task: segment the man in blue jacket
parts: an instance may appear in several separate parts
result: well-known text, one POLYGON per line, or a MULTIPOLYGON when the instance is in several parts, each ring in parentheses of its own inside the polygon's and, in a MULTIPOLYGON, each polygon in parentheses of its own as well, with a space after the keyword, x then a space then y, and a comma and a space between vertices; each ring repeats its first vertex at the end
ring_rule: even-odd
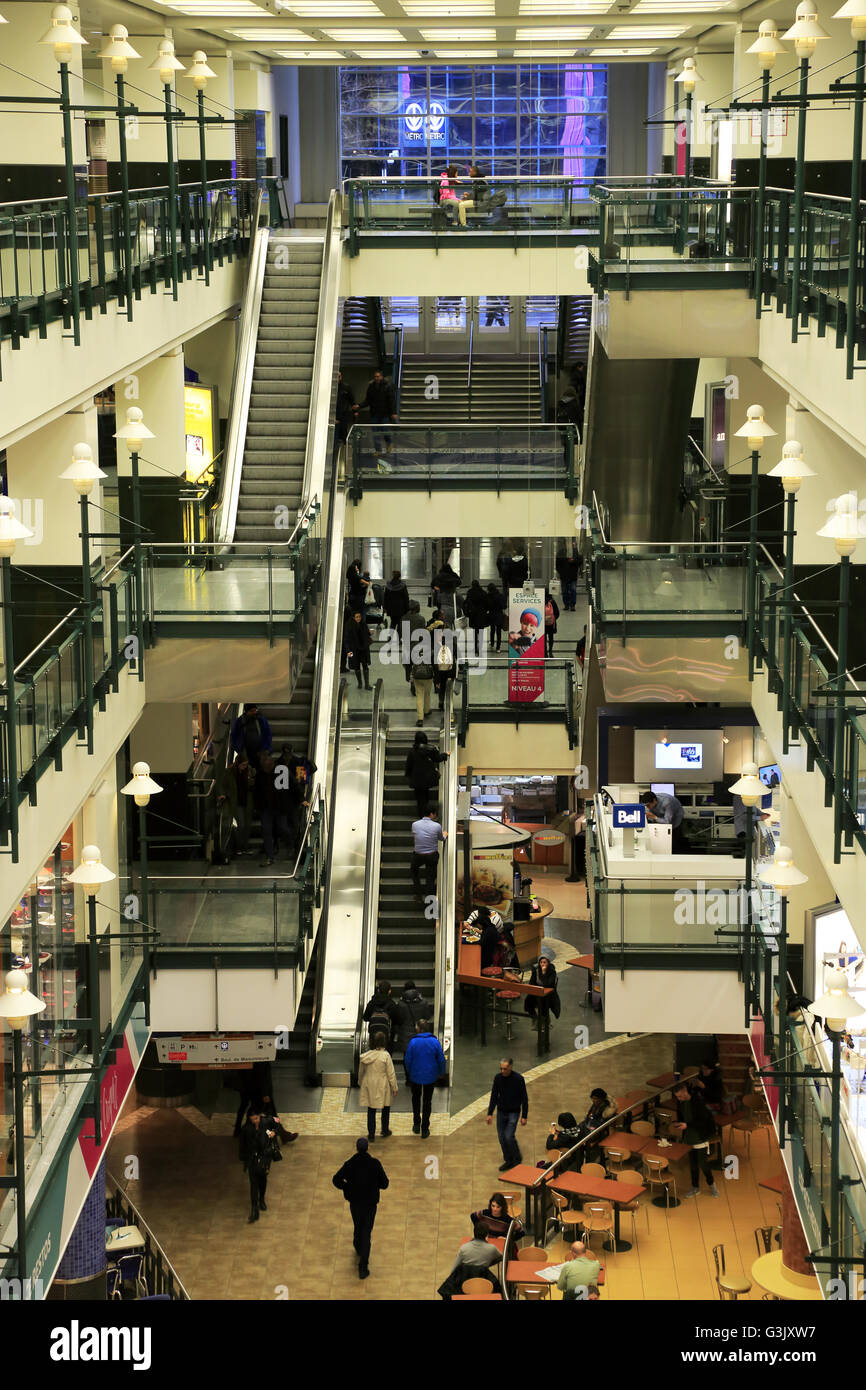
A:
POLYGON ((233 724, 230 735, 230 743, 237 756, 245 752, 252 767, 257 768, 260 755, 272 752, 272 732, 269 724, 264 715, 260 713, 258 704, 254 701, 245 703, 243 713, 238 715, 233 724))
POLYGON ((404 1064, 412 1093, 413 1115, 413 1133, 428 1138, 433 1090, 437 1080, 446 1070, 447 1065, 443 1050, 438 1040, 432 1032, 428 1020, 417 1021, 415 1036, 411 1038, 405 1051, 404 1064))

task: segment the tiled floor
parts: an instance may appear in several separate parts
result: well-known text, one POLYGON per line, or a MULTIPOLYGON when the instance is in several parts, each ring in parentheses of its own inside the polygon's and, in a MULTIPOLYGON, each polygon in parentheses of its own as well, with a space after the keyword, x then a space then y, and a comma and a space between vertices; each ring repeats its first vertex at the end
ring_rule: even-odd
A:
MULTIPOLYGON (((349 1211, 330 1178, 352 1151, 358 1120, 344 1112, 345 1092, 332 1092, 319 1115, 294 1115, 290 1123, 302 1133, 271 1172, 267 1211, 256 1225, 247 1225, 248 1191, 231 1134, 231 1116, 216 1113, 210 1120, 196 1110, 156 1110, 128 1105, 109 1148, 109 1169, 143 1213, 193 1299, 431 1300, 449 1271, 461 1239, 470 1233, 469 1216, 501 1183, 495 1130, 484 1123, 486 1104, 483 1096, 451 1118, 434 1116, 434 1134, 426 1141, 401 1131, 375 1146, 390 1178, 374 1229, 370 1280, 359 1282, 353 1257, 349 1211), (125 1179, 130 1154, 139 1158, 138 1180, 125 1179)), ((729 1270, 749 1269, 756 1254, 753 1227, 778 1222, 776 1195, 757 1186, 757 1177, 777 1172, 781 1163, 773 1142, 756 1138, 750 1163, 741 1155, 737 1179, 718 1182, 722 1195, 717 1201, 702 1195, 669 1213, 642 1203, 633 1250, 605 1257, 608 1277, 604 1298, 667 1300, 714 1298, 711 1246, 725 1243, 729 1270)), ((673 1038, 664 1035, 605 1041, 577 1054, 548 1060, 535 1073, 527 1071, 531 1119, 520 1137, 526 1159, 541 1157, 549 1120, 564 1108, 579 1111, 591 1086, 601 1084, 616 1095, 671 1065, 673 1038)), ((680 1189, 689 1185, 681 1164, 678 1171, 680 1189)), ((628 1217, 622 1234, 631 1238, 628 1217)))

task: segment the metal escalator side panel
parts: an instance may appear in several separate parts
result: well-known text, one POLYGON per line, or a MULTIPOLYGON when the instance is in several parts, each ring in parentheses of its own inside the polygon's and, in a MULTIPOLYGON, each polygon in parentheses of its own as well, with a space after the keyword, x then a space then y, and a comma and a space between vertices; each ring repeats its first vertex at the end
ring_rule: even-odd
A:
POLYGON ((269 229, 262 228, 257 231, 250 260, 250 267, 241 310, 223 467, 221 498, 215 526, 215 539, 218 544, 230 545, 234 538, 237 515, 256 352, 269 238, 269 229))
POLYGON ((304 470, 303 498, 322 497, 325 491, 328 463, 332 456, 335 425, 333 405, 336 387, 336 367, 342 327, 339 292, 343 250, 341 237, 340 198, 332 189, 329 200, 324 239, 309 412, 308 416, 304 470))
POLYGON ((364 870, 364 890, 362 932, 362 947, 353 1053, 353 1077, 357 1078, 364 1030, 362 1015, 367 1001, 372 995, 375 983, 376 967, 384 791, 385 754, 389 724, 388 716, 383 707, 383 681, 379 677, 374 688, 371 728, 371 754, 368 796, 367 837, 364 870))
POLYGON ((452 1082, 454 1060, 454 1001, 456 978, 456 913, 458 765, 457 726, 454 716, 454 681, 448 681, 446 690, 442 742, 442 750, 452 754, 442 766, 440 799, 443 829, 447 836, 440 856, 436 937, 435 992, 436 1011, 434 1029, 441 1042, 446 1057, 448 1085, 452 1082))

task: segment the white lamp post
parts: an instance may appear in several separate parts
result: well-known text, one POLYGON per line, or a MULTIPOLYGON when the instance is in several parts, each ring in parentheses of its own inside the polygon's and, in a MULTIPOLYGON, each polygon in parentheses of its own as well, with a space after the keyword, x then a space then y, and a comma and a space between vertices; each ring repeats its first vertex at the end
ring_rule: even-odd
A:
POLYGON ((818 42, 830 37, 817 22, 817 14, 813 0, 802 0, 797 7, 795 24, 781 37, 794 43, 795 52, 800 61, 798 135, 794 198, 794 256, 790 310, 792 319, 792 341, 797 341, 799 327, 802 244, 802 210, 804 189, 806 122, 808 103, 808 87, 809 61, 816 49, 818 42))
POLYGON ((832 539, 840 561, 839 606, 837 648, 836 693, 834 717, 834 862, 839 863, 841 858, 842 816, 844 787, 843 767, 845 739, 845 702, 847 671, 848 613, 850 598, 850 558, 855 549, 861 530, 856 493, 848 493, 839 495, 834 501, 832 516, 817 533, 819 537, 832 539))
POLYGON ((169 213, 169 233, 172 276, 172 298, 177 301, 178 293, 177 214, 177 197, 173 134, 174 112, 172 108, 172 86, 176 72, 185 70, 185 66, 176 57, 173 41, 167 37, 160 41, 157 58, 147 70, 158 72, 164 91, 164 110, 168 179, 169 213))
POLYGON ((776 432, 766 422, 762 406, 756 404, 748 407, 746 423, 735 432, 734 438, 746 438, 751 455, 749 503, 748 597, 747 612, 748 677, 751 682, 754 671, 755 645, 756 574, 757 566, 757 518, 759 487, 759 468, 760 452, 766 439, 775 436, 776 432))
MULTIPOLYGON (((140 761, 133 766, 133 777, 121 790, 124 795, 132 797, 139 810, 140 887, 140 893, 144 923, 150 922, 148 899, 149 895, 148 880, 148 855, 146 817, 146 810, 152 795, 161 793, 163 789, 150 775, 150 768, 146 762, 140 761)), ((149 950, 145 944, 145 955, 149 950)))
POLYGON ((5 990, 0 996, 0 1017, 4 1018, 12 1033, 13 1054, 14 1130, 17 1243, 17 1264, 19 1278, 22 1282, 28 1277, 26 1247, 25 1131, 24 1114, 24 1086, 22 1032, 29 1019, 45 1010, 47 1004, 29 991, 26 973, 21 970, 11 970, 5 976, 5 990))
MULTIPOLYGON (((787 898, 792 888, 805 884, 809 878, 794 865, 792 850, 787 846, 780 844, 776 849, 771 863, 757 873, 759 880, 776 891, 780 899, 780 930, 778 942, 779 1037, 776 1055, 781 1059, 787 1051, 784 1033, 786 1017, 787 983, 787 898)), ((784 1143, 784 1110, 783 1105, 784 1087, 780 1087, 780 1141, 784 1143)), ((765 1013, 765 1025, 772 1033, 772 1012, 765 1013)))
POLYGON ((757 807, 766 793, 766 789, 758 776, 758 766, 753 762, 747 762, 743 766, 740 778, 730 786, 729 791, 740 797, 747 811, 745 838, 745 879, 744 966, 745 996, 745 1025, 747 1030, 751 1028, 752 995, 752 873, 754 826, 750 812, 752 807, 757 807))
POLYGON ((73 462, 59 477, 71 481, 79 495, 81 528, 84 621, 85 627, 84 662, 84 698, 87 732, 87 751, 93 753, 93 671, 92 616, 92 590, 89 547, 88 498, 95 484, 108 475, 94 462, 92 448, 84 442, 73 446, 73 462))
POLYGON ((124 441, 130 454, 132 494, 133 526, 133 541, 135 568, 136 634, 137 638, 136 671, 140 681, 144 679, 143 651, 144 647, 144 591, 142 567, 141 532, 141 499, 139 469, 139 456, 144 440, 156 438, 154 434, 144 423, 142 409, 132 405, 126 412, 126 423, 115 432, 115 438, 124 441))
POLYGON ((133 314, 133 282, 131 220, 127 142, 127 114, 125 96, 125 77, 130 60, 140 59, 140 55, 128 41, 128 31, 124 25, 118 23, 111 28, 109 38, 99 57, 109 61, 116 80, 122 211, 123 217, 125 307, 127 319, 131 321, 133 314))
MULTIPOLYGON (((866 0, 849 0, 833 15, 833 19, 850 19, 852 37, 856 45, 856 62, 854 76, 853 136, 851 166, 849 248, 859 247, 862 149, 863 123, 863 106, 866 93, 866 0)), ((853 380, 857 321, 856 313, 848 313, 846 329, 846 377, 853 380)), ((847 305, 856 304, 857 268, 858 258, 856 254, 849 255, 847 305)))
POLYGON ((814 471, 804 462, 802 446, 797 440, 788 440, 783 447, 781 460, 769 471, 768 476, 780 478, 786 499, 785 534, 783 626, 783 666, 780 697, 783 727, 783 754, 788 754, 789 748, 790 703, 792 682, 791 658, 792 650, 792 592, 793 580, 796 495, 804 478, 814 476, 814 471))
MULTIPOLYGON (((68 875, 67 881, 82 887, 87 899, 88 923, 88 1004, 90 1019, 91 1064, 95 1070, 97 1099, 100 1093, 100 1081, 99 1064, 102 1042, 99 977, 99 944, 97 934, 96 909, 96 897, 101 887, 115 879, 116 875, 103 864, 100 849, 91 844, 83 847, 79 866, 68 875)), ((97 1145, 101 1143, 101 1107, 97 1102, 95 1114, 95 1136, 97 1145)))
POLYGON ((80 345, 80 292, 78 258, 79 234, 75 193, 75 173, 69 79, 69 66, 76 48, 87 46, 87 42, 74 27, 72 10, 66 5, 58 4, 51 11, 51 27, 39 41, 40 45, 51 47, 59 67, 61 91, 60 107, 62 113, 68 231, 68 271, 72 305, 73 339, 76 346, 80 345))
POLYGON ((206 142, 205 138, 206 122, 204 106, 204 90, 208 80, 218 75, 208 66, 207 57, 204 51, 198 50, 193 53, 193 60, 188 72, 196 89, 200 148, 200 180, 202 245, 205 276, 205 283, 208 284, 211 266, 211 257, 208 224, 207 170, 206 163, 206 142))

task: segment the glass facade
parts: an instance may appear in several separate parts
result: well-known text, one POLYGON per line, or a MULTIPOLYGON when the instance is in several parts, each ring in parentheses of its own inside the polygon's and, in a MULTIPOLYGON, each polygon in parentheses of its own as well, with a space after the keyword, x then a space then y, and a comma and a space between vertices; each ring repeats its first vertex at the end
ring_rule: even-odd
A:
POLYGON ((468 67, 344 67, 339 70, 342 177, 430 176, 452 162, 462 169, 476 161, 485 175, 534 177, 555 175, 583 178, 602 177, 606 171, 607 103, 607 69, 605 65, 530 63, 468 67))

